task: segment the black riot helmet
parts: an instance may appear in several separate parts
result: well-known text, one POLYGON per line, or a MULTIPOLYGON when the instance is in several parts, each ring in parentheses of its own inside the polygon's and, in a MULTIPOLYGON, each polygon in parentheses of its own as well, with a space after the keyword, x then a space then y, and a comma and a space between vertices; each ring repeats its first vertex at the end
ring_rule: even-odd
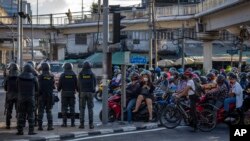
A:
POLYGON ((32 73, 33 69, 32 65, 28 63, 27 63, 24 65, 23 72, 29 73, 32 73))
POLYGON ((45 72, 51 71, 50 70, 50 66, 47 62, 43 62, 41 65, 41 70, 45 72))
POLYGON ((83 69, 91 69, 91 63, 89 61, 85 61, 83 64, 83 69))
POLYGON ((11 63, 9 66, 9 70, 12 71, 19 71, 19 67, 18 64, 14 63, 11 63))
POLYGON ((71 63, 66 63, 63 65, 64 71, 72 71, 73 67, 73 64, 71 63))
POLYGON ((30 64, 34 69, 36 66, 36 65, 34 61, 27 61, 27 64, 30 64))

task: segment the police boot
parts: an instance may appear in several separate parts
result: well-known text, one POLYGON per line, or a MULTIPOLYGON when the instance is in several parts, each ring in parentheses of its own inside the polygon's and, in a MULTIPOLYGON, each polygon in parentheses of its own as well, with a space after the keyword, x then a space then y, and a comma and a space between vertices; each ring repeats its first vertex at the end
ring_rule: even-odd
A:
POLYGON ((71 127, 75 127, 75 118, 73 116, 71 119, 71 127))
POLYGON ((89 125, 89 129, 94 129, 93 121, 92 123, 90 120, 89 125))
POLYGON ((65 116, 63 119, 63 125, 62 123, 61 127, 67 127, 67 118, 65 116))
POLYGON ((23 130, 17 130, 19 131, 15 134, 18 135, 23 135, 23 133, 24 135, 23 130))
POLYGON ((39 131, 43 131, 42 123, 41 125, 39 122, 38 129, 39 131))
POLYGON ((6 124, 6 129, 10 129, 10 120, 7 119, 6 124))
POLYGON ((48 126, 47 130, 49 131, 50 130, 54 130, 53 126, 53 122, 52 121, 48 121, 48 126))
POLYGON ((80 120, 80 124, 79 128, 82 129, 84 129, 84 121, 80 120))
POLYGON ((29 135, 33 135, 38 134, 34 132, 34 128, 29 128, 28 136, 29 135))

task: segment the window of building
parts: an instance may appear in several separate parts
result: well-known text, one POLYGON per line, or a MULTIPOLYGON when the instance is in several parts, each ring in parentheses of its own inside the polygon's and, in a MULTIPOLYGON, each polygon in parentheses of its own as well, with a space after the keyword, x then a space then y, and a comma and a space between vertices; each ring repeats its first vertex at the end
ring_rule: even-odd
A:
POLYGON ((87 43, 87 34, 83 33, 79 33, 81 34, 75 34, 75 44, 78 45, 86 45, 87 43))

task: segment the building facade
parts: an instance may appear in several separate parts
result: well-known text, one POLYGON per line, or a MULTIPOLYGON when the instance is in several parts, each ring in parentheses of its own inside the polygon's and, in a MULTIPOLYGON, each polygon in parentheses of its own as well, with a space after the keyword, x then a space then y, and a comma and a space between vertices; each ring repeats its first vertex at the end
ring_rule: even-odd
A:
MULTIPOLYGON (((0 0, 0 3, 1 7, 5 9, 9 16, 13 16, 16 15, 16 14, 18 10, 18 0, 0 0)), ((32 12, 30 3, 27 2, 27 0, 23 0, 22 3, 22 11, 23 11, 27 14, 33 15, 32 14, 32 12)))

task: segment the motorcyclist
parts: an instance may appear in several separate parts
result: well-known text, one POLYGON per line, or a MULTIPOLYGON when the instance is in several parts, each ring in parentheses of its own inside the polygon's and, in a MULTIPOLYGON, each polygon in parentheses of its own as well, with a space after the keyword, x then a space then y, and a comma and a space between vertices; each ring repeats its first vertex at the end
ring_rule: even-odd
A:
POLYGON ((141 76, 141 84, 140 82, 141 89, 138 97, 137 98, 135 109, 131 112, 135 112, 134 113, 138 111, 142 101, 145 100, 146 102, 149 114, 149 121, 152 122, 153 120, 153 107, 152 103, 153 97, 153 92, 155 88, 152 83, 151 78, 151 73, 142 73, 141 76))
POLYGON ((229 97, 228 96, 228 91, 227 87, 225 83, 225 77, 223 75, 219 75, 216 80, 217 84, 217 87, 206 92, 207 97, 217 101, 214 102, 216 103, 212 103, 216 105, 215 106, 219 108, 223 105, 225 98, 229 97))
POLYGON ((58 91, 62 91, 61 94, 61 100, 62 106, 61 108, 63 120, 62 127, 67 127, 67 116, 68 108, 69 106, 71 121, 71 127, 74 127, 75 125, 75 95, 76 91, 78 91, 77 81, 77 77, 74 71, 73 70, 73 65, 70 63, 65 63, 63 67, 64 68, 64 72, 61 75, 59 79, 59 81, 57 89, 58 91))
POLYGON ((11 63, 9 69, 9 74, 8 74, 4 83, 4 88, 6 92, 5 108, 6 110, 6 129, 10 129, 12 114, 13 107, 15 106, 16 112, 16 116, 17 114, 17 104, 18 92, 17 83, 16 83, 19 73, 19 66, 15 63, 11 63))
POLYGON ((241 72, 239 75, 240 79, 240 84, 243 89, 247 89, 246 88, 248 82, 247 81, 247 74, 245 72, 241 72))
POLYGON ((135 72, 131 74, 131 81, 128 85, 126 89, 126 96, 128 100, 127 109, 126 107, 127 111, 127 119, 128 123, 131 123, 132 121, 132 110, 136 104, 136 101, 138 96, 140 92, 141 87, 140 86, 140 77, 138 73, 135 72))

